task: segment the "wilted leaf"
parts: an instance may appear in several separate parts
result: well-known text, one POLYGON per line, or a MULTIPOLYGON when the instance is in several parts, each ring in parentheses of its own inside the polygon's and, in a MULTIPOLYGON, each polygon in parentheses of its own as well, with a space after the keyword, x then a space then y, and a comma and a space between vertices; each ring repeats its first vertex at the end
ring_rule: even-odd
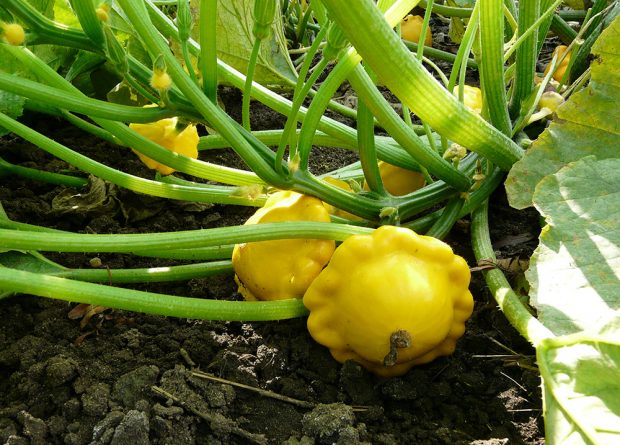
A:
POLYGON ((112 215, 116 212, 118 205, 116 198, 117 188, 112 184, 110 184, 99 178, 91 175, 89 178, 89 189, 85 192, 77 192, 73 189, 68 189, 55 196, 52 202, 52 211, 57 214, 80 213, 78 214, 112 215))
POLYGON ((569 163, 593 154, 599 159, 620 157, 620 81, 620 18, 616 18, 602 34, 593 47, 593 53, 598 56, 591 64, 592 80, 587 88, 575 94, 557 110, 558 120, 549 126, 526 153, 524 157, 513 166, 506 181, 506 188, 511 206, 518 208, 524 208, 532 205, 532 195, 537 184, 545 176, 554 173, 569 163))

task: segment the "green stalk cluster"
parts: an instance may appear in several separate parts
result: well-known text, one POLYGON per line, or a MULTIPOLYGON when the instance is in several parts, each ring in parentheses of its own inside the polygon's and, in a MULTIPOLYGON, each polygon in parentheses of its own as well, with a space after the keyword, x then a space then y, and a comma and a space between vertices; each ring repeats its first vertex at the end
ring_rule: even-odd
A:
MULTIPOLYGON (((198 43, 190 37, 194 23, 187 0, 177 0, 176 24, 151 2, 116 1, 148 55, 139 60, 129 52, 110 25, 98 19, 93 2, 71 1, 82 29, 62 28, 22 0, 6 0, 3 6, 28 27, 29 44, 50 43, 89 52, 107 61, 132 89, 159 106, 146 108, 112 103, 88 97, 25 47, 3 46, 30 74, 27 79, 0 73, 0 89, 26 98, 33 108, 66 118, 69 122, 108 141, 131 148, 182 173, 217 183, 205 184, 174 176, 150 180, 126 174, 86 157, 0 112, 0 125, 81 170, 137 192, 173 199, 251 206, 263 205, 268 187, 304 192, 364 219, 360 224, 285 223, 145 235, 82 235, 45 230, 0 218, 0 246, 25 251, 112 252, 190 260, 221 260, 216 262, 171 266, 165 270, 70 271, 60 268, 56 274, 40 275, 0 267, 0 288, 7 291, 59 296, 70 300, 167 315, 236 320, 263 320, 305 315, 305 310, 299 301, 269 303, 206 302, 135 291, 89 283, 172 280, 231 272, 230 254, 235 243, 292 238, 344 239, 353 234, 371 232, 369 227, 386 221, 399 223, 444 238, 457 220, 477 208, 501 182, 503 175, 524 152, 510 137, 522 104, 533 89, 534 70, 540 39, 536 27, 551 24, 550 4, 526 0, 519 3, 519 13, 494 0, 480 0, 472 10, 421 2, 426 11, 424 21, 426 29, 433 13, 469 20, 457 56, 416 45, 414 55, 392 29, 418 2, 413 0, 385 1, 359 0, 354 7, 339 0, 323 0, 315 9, 308 7, 300 17, 297 40, 303 42, 314 36, 299 70, 291 101, 253 80, 260 50, 275 23, 277 1, 256 2, 254 11, 253 46, 245 76, 218 59, 216 24, 218 1, 199 1, 198 43), (231 147, 251 171, 223 167, 174 153, 132 130, 127 123, 149 123, 176 116, 184 123, 201 123, 215 132, 200 139, 200 150, 231 147), (358 151, 361 162, 330 174, 364 180, 370 191, 349 192, 329 184, 312 172, 312 146, 318 144, 358 151), (392 196, 385 190, 378 166, 379 160, 425 174, 427 186, 404 196, 392 196), (251 98, 288 117, 283 130, 251 131, 249 115, 251 98), (462 94, 468 67, 479 69, 488 121, 464 106, 462 94), (228 83, 243 91, 242 123, 235 122, 217 103, 218 84, 228 83), (357 112, 333 103, 335 94, 346 81, 355 91, 359 100, 357 112), (425 66, 427 56, 455 63, 449 78, 431 62, 443 83, 437 81, 425 66), (504 16, 519 16, 513 45, 505 51, 504 16), (473 153, 454 163, 442 156, 451 143, 461 144, 473 153), (388 87, 403 105, 404 117, 396 112, 378 85, 388 87), (508 95, 504 62, 516 51, 511 89, 508 95), (326 115, 330 108, 356 120, 356 129, 326 115), (317 90, 313 89, 332 61, 334 65, 317 90), (482 181, 474 178, 482 164, 488 173, 482 181), (181 55, 174 54, 169 41, 179 45, 181 55), (451 92, 457 81, 461 88, 458 98, 451 92), (409 109, 422 121, 414 126, 409 109), (388 136, 376 136, 378 126, 387 131, 388 136), (152 82, 155 74, 170 82, 152 82)), ((72 187, 85 187, 85 179, 27 169, 0 160, 0 173, 20 175, 72 187)))

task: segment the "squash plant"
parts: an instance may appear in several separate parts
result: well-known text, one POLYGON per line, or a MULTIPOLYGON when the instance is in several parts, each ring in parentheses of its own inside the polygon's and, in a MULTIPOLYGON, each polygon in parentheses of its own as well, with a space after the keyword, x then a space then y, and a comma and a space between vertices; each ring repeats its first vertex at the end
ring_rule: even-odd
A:
MULTIPOLYGON (((488 234, 487 199, 510 171, 506 187, 515 206, 535 205, 547 220, 529 273, 538 319, 515 294, 499 268, 484 271, 487 282, 508 319, 537 349, 545 397, 548 443, 619 443, 619 369, 618 236, 608 217, 619 207, 612 185, 617 182, 618 119, 606 118, 617 98, 620 24, 617 4, 595 0, 588 12, 557 10, 562 0, 480 0, 462 7, 409 0, 358 1, 314 0, 302 9, 298 2, 137 1, 71 1, 49 1, 39 10, 24 0, 5 0, 0 8, 0 52, 6 62, 0 70, 0 132, 16 134, 94 178, 141 193, 178 200, 261 207, 276 192, 325 205, 322 217, 312 221, 279 218, 245 226, 141 235, 97 235, 69 233, 0 218, 0 295, 23 293, 156 314, 217 320, 276 320, 307 315, 308 311, 299 297, 264 301, 230 301, 177 297, 99 284, 183 279, 232 271, 234 246, 281 242, 297 253, 307 240, 342 241, 325 273, 346 263, 347 246, 359 239, 379 238, 392 227, 419 240, 412 230, 441 240, 459 218, 472 214, 472 245, 478 261, 494 262, 494 254, 488 234), (99 163, 33 130, 18 119, 25 108, 56 116, 111 143, 127 147, 127 156, 139 156, 159 172, 140 178, 99 163), (162 270, 70 270, 46 259, 40 252, 111 252, 199 261, 162 270), (429 35, 434 14, 449 18, 461 28, 457 55, 401 39, 399 24, 417 5, 425 9, 421 35, 429 35), (356 149, 361 161, 319 177, 311 172, 312 145, 356 149), (552 124, 532 145, 532 122, 544 116, 537 113, 540 100, 550 87, 570 99, 556 110, 561 121, 552 124), (283 129, 252 132, 248 110, 250 97, 288 117, 283 129), (383 181, 382 164, 413 172, 423 187, 393 194, 383 181), (242 124, 233 120, 217 102, 217 87, 224 83, 244 91, 242 124), (200 160, 199 150, 231 147, 250 170, 241 170, 200 160), (555 53, 545 74, 536 70, 550 28, 565 42, 570 61, 555 53), (95 87, 84 79, 95 69, 105 70, 119 82, 105 100, 95 98, 95 87), (472 68, 479 72, 482 106, 467 105, 466 76, 472 68), (355 111, 332 100, 345 81, 355 90, 359 103, 355 111), (230 46, 222 19, 244 33, 245 45, 230 46), (376 85, 386 87, 402 102, 402 117, 385 99, 376 85), (325 115, 327 108, 356 120, 355 129, 325 115), (194 129, 199 124, 210 132, 196 140, 194 129), (436 59, 451 62, 450 72, 443 73, 436 59), (563 20, 581 20, 578 32, 563 20), (578 143, 594 131, 593 144, 578 143), (590 51, 597 55, 590 69, 587 64, 590 51), (314 84, 332 63, 319 88, 314 84), (374 136, 378 125, 388 136, 374 136), (290 100, 279 92, 290 87, 290 100)), ((443 336, 418 356, 411 353, 410 332, 384 338, 373 354, 338 350, 331 337, 324 342, 338 358, 358 358, 380 374, 389 375, 402 356, 418 362, 451 352, 471 309, 465 291, 458 293, 443 336)), ((19 168, 2 160, 0 171, 77 188, 87 186, 86 178, 19 168)), ((309 309, 326 304, 322 296, 333 284, 320 273, 304 297, 309 309)), ((454 279, 467 289, 468 273, 448 271, 442 290, 454 279)), ((322 337, 321 323, 310 322, 314 336, 322 337)))

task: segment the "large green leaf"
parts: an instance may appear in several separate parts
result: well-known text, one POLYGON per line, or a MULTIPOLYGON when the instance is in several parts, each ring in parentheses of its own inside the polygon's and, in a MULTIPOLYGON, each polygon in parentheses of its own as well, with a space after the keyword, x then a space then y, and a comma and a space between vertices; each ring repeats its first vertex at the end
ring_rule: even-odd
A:
MULTIPOLYGON (((253 10, 254 0, 232 0, 228 1, 218 1, 217 8, 217 50, 219 58, 239 71, 243 73, 247 72, 248 63, 254 42, 252 31, 253 23, 253 10)), ((271 35, 262 42, 257 64, 254 75, 254 80, 264 85, 289 85, 296 80, 296 72, 288 54, 285 37, 282 29, 280 9, 278 7, 271 35)), ((192 0, 192 11, 198 11, 198 0, 192 0)), ((198 27, 194 25, 193 38, 198 39, 198 27)))
POLYGON ((550 445, 570 445, 583 444, 620 445, 620 312, 615 312, 601 330, 598 326, 596 332, 550 340, 542 344, 537 350, 537 359, 543 379, 545 426, 546 432, 546 443, 550 445))
POLYGON ((533 255, 526 275, 530 283, 530 295, 541 322, 559 337, 543 341, 537 348, 537 355, 543 383, 545 425, 547 444, 594 444, 607 445, 620 444, 620 226, 617 219, 620 212, 620 159, 597 160, 593 155, 565 166, 555 174, 546 177, 537 185, 533 198, 534 204, 548 222, 540 237, 540 244, 533 255))
POLYGON ((537 308, 540 321, 555 334, 562 335, 593 329, 608 317, 610 310, 620 309, 620 225, 617 220, 620 213, 620 159, 597 160, 592 156, 571 164, 552 175, 545 177, 537 187, 534 196, 534 204, 548 223, 540 237, 540 244, 532 257, 529 269, 526 274, 531 286, 530 294, 533 305, 537 308))
POLYGON ((526 153, 524 157, 514 165, 507 178, 506 187, 510 203, 514 208, 524 208, 532 205, 532 197, 535 187, 542 178, 557 171, 569 163, 593 154, 599 159, 620 157, 620 79, 620 17, 617 17, 609 26, 593 46, 593 53, 598 55, 591 65, 592 79, 588 87, 575 95, 557 110, 558 118, 538 139, 526 153))

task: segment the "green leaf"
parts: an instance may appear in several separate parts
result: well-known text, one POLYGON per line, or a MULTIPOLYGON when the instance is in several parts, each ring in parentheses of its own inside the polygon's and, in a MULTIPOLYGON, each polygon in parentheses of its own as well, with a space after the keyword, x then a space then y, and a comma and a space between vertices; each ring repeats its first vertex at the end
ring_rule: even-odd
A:
POLYGON ((620 157, 620 107, 616 104, 620 103, 620 17, 617 17, 609 26, 593 46, 593 53, 598 55, 591 65, 592 79, 588 87, 572 96, 557 112, 558 120, 552 123, 535 142, 522 159, 515 163, 506 180, 506 188, 511 206, 519 209, 531 206, 535 187, 542 178, 557 171, 569 163, 594 154, 599 159, 620 157))
POLYGON ((615 312, 603 326, 600 333, 563 337, 545 342, 537 349, 537 360, 543 377, 544 411, 546 429, 546 444, 587 444, 616 445, 620 443, 620 312, 615 312))
MULTIPOLYGON (((218 2, 217 13, 217 52, 220 59, 242 73, 246 73, 254 38, 252 34, 253 20, 253 6, 254 0, 234 0, 223 2, 218 2)), ((280 10, 278 7, 271 33, 271 36, 262 42, 254 77, 255 81, 265 85, 290 85, 296 81, 296 73, 287 51, 286 41, 281 24, 282 19, 280 10)), ((192 0, 192 12, 195 16, 195 22, 197 22, 197 0, 192 0)), ((192 34, 197 41, 198 26, 194 26, 192 34)))
POLYGON ((569 165, 558 172, 543 179, 537 187, 534 196, 534 204, 548 223, 540 237, 540 244, 533 255, 526 275, 531 285, 531 297, 533 305, 537 308, 539 320, 555 334, 562 335, 591 329, 607 318, 610 310, 620 310, 620 227, 617 218, 620 213, 620 159, 597 160, 592 156, 569 165))
POLYGON ((0 253, 0 266, 2 266, 25 271, 47 274, 55 274, 66 270, 65 268, 49 260, 42 255, 36 252, 24 252, 12 250, 0 253))
POLYGON ((73 11, 68 1, 69 0, 55 0, 53 8, 54 16, 54 20, 67 26, 74 28, 81 29, 81 25, 77 17, 73 11))

